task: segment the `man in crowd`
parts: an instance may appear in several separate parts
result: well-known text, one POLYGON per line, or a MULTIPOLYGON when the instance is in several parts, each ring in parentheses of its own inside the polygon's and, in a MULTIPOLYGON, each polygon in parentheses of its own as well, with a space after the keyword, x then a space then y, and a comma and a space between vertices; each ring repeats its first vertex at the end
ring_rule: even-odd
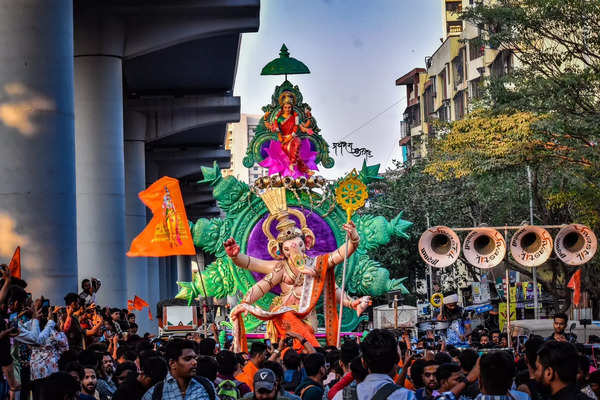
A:
POLYGON ((109 353, 105 352, 102 355, 97 382, 97 389, 100 396, 100 400, 110 400, 117 389, 117 386, 113 380, 114 367, 114 363, 112 358, 109 353))
POLYGON ((218 372, 216 382, 217 389, 223 381, 230 381, 242 397, 251 391, 247 384, 234 378, 234 374, 239 370, 240 365, 235 353, 227 350, 223 350, 216 355, 216 360, 218 364, 218 372))
POLYGON ((410 400, 414 399, 414 393, 395 384, 392 378, 395 374, 399 358, 396 339, 392 333, 388 331, 379 329, 374 329, 369 333, 361 344, 362 358, 365 365, 369 373, 363 382, 357 385, 357 394, 359 400, 370 400, 377 396, 393 400, 410 400))
POLYGON ((479 347, 482 348, 486 348, 490 347, 490 342, 488 334, 484 331, 480 336, 479 347))
POLYGON ((421 376, 421 379, 425 387, 419 389, 415 392, 415 396, 417 400, 433 400, 438 394, 437 390, 439 387, 438 382, 436 377, 436 373, 439 366, 434 360, 425 361, 425 362, 421 376))
POLYGON ((437 318, 440 321, 447 321, 450 325, 447 330, 447 344, 456 344, 465 342, 467 337, 471 332, 471 324, 466 314, 460 306, 458 306, 458 294, 452 294, 444 297, 442 309, 437 318))
POLYGON ((303 373, 301 370, 301 359, 299 354, 294 350, 290 347, 287 347, 282 354, 282 358, 284 370, 284 376, 282 386, 289 392, 294 392, 296 388, 304 378, 303 373))
POLYGON ((302 400, 322 400, 324 392, 323 381, 327 374, 327 370, 325 366, 325 357, 320 353, 312 353, 305 356, 303 363, 307 376, 296 389, 296 394, 301 397, 302 400))
POLYGON ((117 365, 114 375, 113 379, 116 384, 118 388, 129 379, 132 377, 134 378, 138 376, 138 371, 137 367, 135 363, 131 361, 126 361, 117 365))
POLYGON ((101 284, 100 281, 93 277, 92 280, 86 279, 83 280, 81 285, 82 287, 82 291, 79 295, 82 302, 83 306, 87 307, 96 302, 96 293, 99 289, 101 284))
POLYGON ((343 376, 336 384, 332 386, 327 395, 329 400, 333 399, 339 391, 349 386, 348 390, 355 392, 357 383, 353 376, 350 366, 352 361, 353 360, 360 355, 360 347, 354 340, 348 340, 343 343, 341 347, 339 365, 343 372, 343 376))
POLYGON ((141 373, 128 375, 126 379, 119 387, 112 398, 112 400, 140 400, 151 387, 164 380, 167 374, 167 364, 163 359, 157 356, 141 357, 140 364, 141 373))
POLYGON ((578 356, 574 346, 564 341, 549 340, 538 351, 536 363, 535 379, 550 396, 550 400, 565 400, 569 399, 582 400, 589 400, 587 396, 577 389, 576 384, 576 379, 578 368, 578 356))
POLYGON ((265 361, 266 357, 267 347, 265 343, 261 342, 254 342, 251 347, 250 354, 250 359, 243 368, 242 372, 235 377, 239 381, 245 383, 253 392, 254 388, 253 386, 254 382, 254 376, 261 366, 262 362, 265 361))
POLYGON ((493 330, 491 333, 492 344, 496 347, 499 347, 500 343, 500 336, 501 334, 499 330, 493 330))
POLYGON ((592 400, 599 399, 600 399, 600 370, 596 370, 591 373, 588 379, 588 382, 595 396, 596 397, 592 400))
POLYGON ((169 371, 165 379, 155 385, 144 395, 143 400, 166 399, 184 399, 211 400, 214 395, 214 389, 206 385, 212 385, 208 382, 205 384, 197 378, 195 378, 197 362, 196 346, 194 342, 187 340, 173 340, 168 343, 166 347, 166 355, 169 371), (163 396, 154 396, 155 391, 163 396), (213 390, 213 396, 209 395, 209 390, 213 390))
POLYGON ((564 342, 574 343, 576 340, 576 336, 570 333, 564 333, 568 323, 568 318, 566 314, 562 313, 556 313, 553 318, 553 327, 554 331, 552 335, 547 338, 547 340, 552 340, 564 342))
POLYGON ((283 376, 284 373, 283 368, 280 363, 275 361, 268 360, 263 363, 263 369, 269 369, 274 372, 277 380, 278 394, 278 400, 300 400, 302 399, 298 396, 285 390, 282 386, 283 376))
POLYGON ((110 311, 110 315, 113 325, 115 329, 115 333, 118 335, 123 333, 123 327, 121 326, 120 315, 121 311, 117 308, 111 308, 110 311))
POLYGON ((481 394, 476 398, 479 400, 515 400, 515 396, 509 392, 515 375, 515 365, 514 361, 508 353, 504 351, 497 351, 483 355, 479 362, 480 372, 479 383, 481 394))
POLYGON ((75 314, 80 310, 80 297, 75 293, 69 293, 64 297, 66 308, 66 319, 64 325, 64 330, 68 340, 69 349, 77 351, 81 351, 83 348, 83 332, 78 318, 75 314))
POLYGON ((253 382, 254 389, 252 393, 244 397, 245 399, 260 400, 273 400, 284 399, 278 396, 279 389, 277 383, 277 378, 275 374, 271 369, 261 369, 255 374, 253 382))
POLYGON ((544 395, 541 386, 535 379, 536 364, 538 351, 544 343, 544 339, 540 336, 535 335, 530 337, 525 344, 525 358, 528 370, 528 379, 516 388, 518 390, 527 393, 532 400, 544 400, 544 395))
MULTIPOLYGON (((464 376, 468 376, 475 366, 479 357, 478 353, 474 349, 468 348, 461 351, 458 357, 461 370, 464 376)), ((472 382, 463 390, 463 395, 469 398, 474 398, 480 393, 478 382, 472 382)))
POLYGON ((461 393, 452 390, 460 383, 464 381, 464 375, 459 365, 454 363, 444 363, 439 366, 436 371, 436 378, 439 384, 439 391, 443 395, 439 398, 449 399, 453 399, 461 393))
POLYGON ((96 392, 97 380, 95 368, 85 367, 83 369, 83 374, 80 375, 81 387, 80 400, 95 400, 99 397, 96 392))

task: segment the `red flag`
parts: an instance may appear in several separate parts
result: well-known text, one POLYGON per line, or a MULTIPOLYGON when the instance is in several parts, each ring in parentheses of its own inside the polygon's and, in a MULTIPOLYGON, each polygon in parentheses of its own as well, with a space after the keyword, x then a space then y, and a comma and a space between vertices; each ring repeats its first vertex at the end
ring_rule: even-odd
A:
POLYGON ((134 310, 134 305, 133 300, 129 300, 128 298, 127 303, 128 303, 127 306, 128 311, 131 312, 134 310))
POLYGON ((139 193, 140 200, 153 211, 153 217, 146 227, 132 242, 127 257, 159 257, 175 255, 192 255, 196 254, 178 180, 170 177, 162 177, 145 190, 139 193))
POLYGON ((573 303, 577 306, 579 305, 581 298, 581 269, 578 269, 571 277, 568 283, 567 287, 573 290, 573 303))
POLYGON ((9 264, 8 269, 12 277, 15 277, 21 279, 21 271, 20 250, 20 246, 18 246, 15 251, 11 260, 9 264))
POLYGON ((153 318, 150 307, 148 307, 148 316, 150 320, 153 320, 153 318))

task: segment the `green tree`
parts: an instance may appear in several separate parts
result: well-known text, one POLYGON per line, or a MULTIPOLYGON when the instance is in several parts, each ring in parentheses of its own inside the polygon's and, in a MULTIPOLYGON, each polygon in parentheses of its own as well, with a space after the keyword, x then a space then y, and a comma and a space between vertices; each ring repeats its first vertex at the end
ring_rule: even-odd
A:
POLYGON ((525 170, 519 169, 506 170, 479 175, 471 175, 459 178, 451 178, 440 181, 432 175, 425 172, 425 163, 420 163, 409 168, 398 164, 395 169, 387 171, 384 180, 370 185, 371 197, 367 210, 373 210, 389 219, 402 209, 405 217, 413 223, 410 240, 400 240, 374 252, 373 256, 390 270, 392 277, 408 277, 407 286, 413 286, 415 278, 424 278, 426 269, 416 250, 420 235, 430 226, 439 225, 456 226, 503 225, 508 221, 522 221, 528 218, 528 203, 527 178, 525 170))
MULTIPOLYGON (((426 171, 441 180, 476 179, 531 167, 536 223, 555 224, 578 222, 591 226, 597 233, 600 226, 600 154, 598 147, 600 136, 600 2, 584 0, 499 0, 477 4, 464 12, 462 18, 478 26, 483 32, 481 39, 490 47, 512 53, 516 61, 513 69, 503 76, 493 76, 486 82, 484 97, 474 112, 461 121, 451 123, 448 134, 435 143, 426 171)), ((553 273, 541 280, 545 289, 568 302, 571 293, 564 287, 572 270, 552 259, 547 263, 553 273)), ((589 291, 594 300, 600 299, 599 263, 595 260, 583 269, 583 289, 589 291)), ((513 268, 526 272, 516 264, 512 262, 513 268)))

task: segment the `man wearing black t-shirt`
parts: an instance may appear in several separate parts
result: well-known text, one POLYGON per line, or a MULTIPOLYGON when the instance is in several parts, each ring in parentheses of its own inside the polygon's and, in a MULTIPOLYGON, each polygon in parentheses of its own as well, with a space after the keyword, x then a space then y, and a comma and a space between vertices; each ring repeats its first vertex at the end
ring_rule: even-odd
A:
POLYGON ((83 349, 83 332, 78 319, 74 314, 80 307, 80 297, 75 293, 68 293, 65 297, 67 316, 64 326, 64 330, 68 339, 69 349, 80 351, 83 349))

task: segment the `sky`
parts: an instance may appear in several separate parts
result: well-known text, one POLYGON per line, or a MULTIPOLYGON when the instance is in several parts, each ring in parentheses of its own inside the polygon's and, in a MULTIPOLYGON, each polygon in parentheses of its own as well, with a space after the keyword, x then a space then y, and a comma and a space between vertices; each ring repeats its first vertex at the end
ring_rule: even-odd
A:
MULTIPOLYGON (((311 74, 287 76, 289 81, 299 86, 306 103, 310 105, 323 137, 331 144, 342 140, 354 143, 354 147, 365 147, 372 151, 373 157, 368 160, 369 164, 382 164, 382 171, 391 166, 393 159, 401 159, 401 151, 398 144, 402 115, 406 106, 404 86, 395 86, 395 80, 416 67, 424 67, 424 58, 432 54, 441 42, 441 1, 435 0, 262 0, 259 32, 243 34, 234 91, 234 95, 241 97, 241 113, 261 115, 261 107, 269 102, 275 86, 283 82, 284 76, 260 76, 262 67, 278 56, 281 45, 285 43, 292 57, 299 59, 309 67, 311 74), (361 128, 366 123, 398 101, 400 102, 361 128)), ((355 167, 360 168, 363 160, 346 154, 337 157, 332 154, 337 164, 330 170, 321 169, 320 174, 330 179, 338 177, 355 167)))

